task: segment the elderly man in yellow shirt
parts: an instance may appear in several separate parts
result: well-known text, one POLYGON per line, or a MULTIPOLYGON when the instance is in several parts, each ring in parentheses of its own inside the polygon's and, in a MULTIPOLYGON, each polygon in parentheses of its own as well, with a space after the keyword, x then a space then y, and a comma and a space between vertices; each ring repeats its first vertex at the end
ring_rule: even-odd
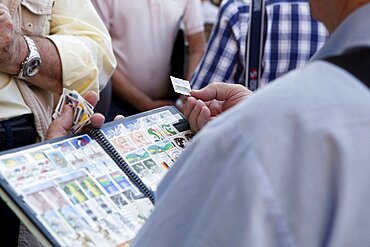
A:
MULTIPOLYGON (((47 128, 50 122, 53 109, 53 94, 61 94, 63 87, 76 90, 83 95, 88 91, 98 92, 103 89, 114 70, 116 63, 112 50, 110 37, 106 29, 89 0, 44 0, 40 1, 28 0, 0 0, 0 151, 36 142, 45 138, 47 128)), ((19 224, 13 214, 9 211, 4 202, 0 201, 0 237, 2 246, 15 246, 17 242, 19 224)), ((22 238, 18 244, 22 245, 22 238)))

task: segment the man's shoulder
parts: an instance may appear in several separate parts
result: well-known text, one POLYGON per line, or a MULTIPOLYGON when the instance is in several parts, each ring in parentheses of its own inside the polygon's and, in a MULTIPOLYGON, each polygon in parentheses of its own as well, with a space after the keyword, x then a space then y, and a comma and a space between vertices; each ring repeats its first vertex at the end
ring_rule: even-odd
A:
POLYGON ((250 2, 245 0, 225 0, 227 1, 223 1, 219 9, 219 11, 220 15, 227 16, 231 16, 237 14, 241 14, 248 13, 249 11, 250 6, 250 2))
POLYGON ((248 18, 244 18, 248 15, 249 15, 250 9, 250 4, 248 1, 244 0, 224 0, 219 8, 218 17, 218 23, 222 26, 229 25, 227 26, 235 27, 235 25, 238 25, 243 24, 248 21, 248 18))
MULTIPOLYGON (((299 114, 303 111, 313 109, 319 109, 321 105, 329 100, 335 101, 340 91, 350 91, 351 86, 346 83, 338 83, 338 78, 342 78, 349 75, 348 73, 339 69, 331 64, 321 60, 315 60, 307 63, 304 67, 293 70, 278 78, 273 81, 264 88, 256 93, 253 103, 257 105, 262 112, 270 110, 284 112, 288 114, 294 113, 299 114)), ((350 79, 350 76, 345 79, 350 79)))

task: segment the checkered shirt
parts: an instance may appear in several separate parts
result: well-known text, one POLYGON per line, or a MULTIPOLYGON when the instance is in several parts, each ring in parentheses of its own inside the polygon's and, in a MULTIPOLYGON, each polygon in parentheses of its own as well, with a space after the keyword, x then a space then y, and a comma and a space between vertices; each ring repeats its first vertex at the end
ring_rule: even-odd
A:
MULTIPOLYGON (((309 9, 309 5, 307 0, 266 0, 267 30, 262 65, 262 74, 260 83, 260 87, 289 71, 295 68, 301 67, 324 43, 328 37, 328 33, 323 25, 312 19, 309 9)), ((217 21, 214 26, 208 44, 206 52, 191 80, 192 89, 198 89, 204 87, 212 82, 220 82, 237 83, 245 85, 246 44, 250 17, 250 8, 251 0, 224 0, 220 7, 217 21)))

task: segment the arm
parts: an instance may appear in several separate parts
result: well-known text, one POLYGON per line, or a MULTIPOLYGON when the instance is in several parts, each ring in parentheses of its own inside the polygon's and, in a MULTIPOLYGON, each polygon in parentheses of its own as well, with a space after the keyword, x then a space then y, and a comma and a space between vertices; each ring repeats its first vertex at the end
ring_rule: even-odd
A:
MULTIPOLYGON (((19 73, 21 65, 28 53, 28 47, 22 35, 14 33, 13 22, 6 6, 0 4, 0 25, 1 27, 0 32, 1 48, 0 71, 12 75, 16 75, 19 73)), ((55 93, 62 93, 62 80, 61 63, 57 49, 49 39, 38 37, 31 37, 34 41, 39 51, 42 61, 42 65, 38 74, 27 81, 37 86, 48 90, 55 93)))
POLYGON ((190 80, 191 77, 202 57, 204 53, 205 39, 203 31, 195 34, 186 37, 188 42, 188 59, 186 68, 187 68, 185 75, 185 79, 190 80))
POLYGON ((55 0, 53 7, 52 16, 50 24, 50 33, 47 37, 54 44, 58 51, 61 62, 63 83, 63 87, 74 89, 83 95, 90 91, 94 91, 97 93, 105 86, 112 74, 116 65, 116 61, 113 53, 110 36, 106 28, 97 13, 90 0, 55 0))
POLYGON ((136 88, 134 84, 126 80, 118 68, 114 73, 112 77, 112 86, 113 92, 123 100, 127 102, 135 107, 140 111, 144 111, 156 108, 161 106, 168 105, 173 105, 174 102, 167 100, 153 100, 147 95, 141 91, 137 88, 136 88))
MULTIPOLYGON (((116 63, 111 46, 110 37, 108 33, 89 0, 82 0, 80 1, 71 1, 70 5, 62 1, 55 1, 54 4, 50 26, 50 35, 47 37, 31 37, 35 42, 43 61, 39 74, 29 80, 29 82, 42 88, 47 89, 55 93, 61 93, 62 87, 66 87, 71 89, 75 89, 83 94, 91 90, 97 92, 104 87, 114 69, 116 63), (73 7, 69 6, 73 3, 73 7)), ((1 57, 0 61, 1 71, 13 75, 19 72, 21 63, 27 55, 28 51, 27 46, 24 40, 19 34, 15 34, 12 20, 6 7, 0 4, 0 19, 1 23, 0 34, 0 52, 1 57)))

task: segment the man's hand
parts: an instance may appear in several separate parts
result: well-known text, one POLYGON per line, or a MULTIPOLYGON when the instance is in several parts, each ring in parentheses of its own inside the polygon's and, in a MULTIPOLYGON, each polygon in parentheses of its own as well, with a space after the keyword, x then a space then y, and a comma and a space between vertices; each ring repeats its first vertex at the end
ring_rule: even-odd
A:
POLYGON ((197 132, 209 122, 213 118, 235 105, 239 102, 248 97, 252 92, 243 86, 235 84, 219 83, 211 83, 206 87, 200 90, 195 90, 191 91, 191 96, 187 100, 183 106, 182 109, 183 114, 187 117, 193 132, 197 132))
POLYGON ((14 27, 13 22, 8 9, 6 6, 0 3, 0 47, 2 50, 8 47, 12 44, 14 32, 14 27))
POLYGON ((17 37, 14 32, 14 25, 10 14, 8 8, 4 5, 0 3, 0 64, 2 67, 6 67, 13 63, 14 59, 18 56, 17 50, 18 51, 17 46, 19 45, 17 37))
MULTIPOLYGON (((50 124, 48 130, 46 139, 51 139, 68 135, 69 134, 69 130, 72 126, 73 118, 73 111, 71 107, 67 105, 65 105, 62 110, 62 112, 60 116, 50 124)), ((103 115, 99 113, 94 113, 91 117, 91 122, 89 126, 87 127, 97 128, 101 127, 101 126, 104 122, 105 119, 103 115)), ((98 98, 97 94, 94 92, 90 92, 84 97, 91 105, 95 106, 97 102, 98 98)))
MULTIPOLYGON (((15 32, 14 28, 14 24, 8 9, 6 6, 0 3, 0 71, 10 75, 16 75, 20 70, 20 66, 27 56, 28 52, 28 47, 26 42, 21 34, 15 32)), ((43 63, 39 72, 36 76, 27 79, 27 81, 34 85, 52 92, 59 94, 62 92, 62 69, 59 54, 53 42, 47 38, 43 37, 29 37, 34 41, 42 59, 43 63)))

